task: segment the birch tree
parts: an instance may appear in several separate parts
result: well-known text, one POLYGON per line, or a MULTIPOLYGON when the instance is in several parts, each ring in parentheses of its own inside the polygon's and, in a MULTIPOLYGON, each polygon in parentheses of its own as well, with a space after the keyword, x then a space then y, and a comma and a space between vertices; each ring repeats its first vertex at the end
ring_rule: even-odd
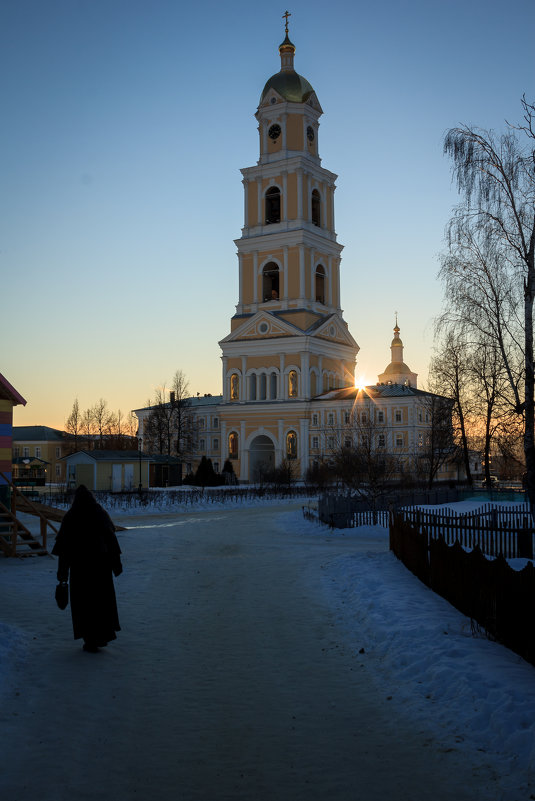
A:
MULTIPOLYGON (((514 405, 515 412, 523 418, 524 426, 523 446, 526 465, 526 487, 531 508, 535 512, 535 413, 533 347, 533 307, 535 296, 535 105, 527 102, 525 95, 522 100, 523 122, 517 126, 509 125, 505 133, 497 135, 492 131, 466 126, 451 129, 446 135, 444 142, 444 152, 452 158, 452 169, 462 201, 455 211, 449 226, 449 247, 454 256, 459 243, 472 240, 485 246, 488 252, 495 254, 495 264, 508 279, 507 283, 523 295, 521 322, 521 337, 518 343, 522 360, 522 368, 520 381, 508 359, 511 354, 498 343, 514 405)), ((477 277, 486 288, 488 276, 483 270, 477 277)))

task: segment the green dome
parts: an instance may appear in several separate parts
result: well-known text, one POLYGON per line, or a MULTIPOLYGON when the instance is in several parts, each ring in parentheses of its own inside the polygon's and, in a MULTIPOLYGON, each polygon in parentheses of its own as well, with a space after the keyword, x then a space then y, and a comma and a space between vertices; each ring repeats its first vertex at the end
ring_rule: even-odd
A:
POLYGON ((309 82, 303 77, 293 70, 282 70, 270 78, 265 85, 260 100, 260 105, 271 87, 288 102, 305 103, 310 96, 314 91, 309 82))

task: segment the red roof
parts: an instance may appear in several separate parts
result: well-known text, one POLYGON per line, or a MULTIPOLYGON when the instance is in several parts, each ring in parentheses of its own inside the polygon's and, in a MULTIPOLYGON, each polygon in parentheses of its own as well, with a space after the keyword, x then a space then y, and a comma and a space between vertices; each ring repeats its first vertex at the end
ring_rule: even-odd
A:
POLYGON ((14 405, 20 405, 18 404, 26 405, 26 401, 15 389, 0 372, 0 398, 10 400, 12 401, 14 405))

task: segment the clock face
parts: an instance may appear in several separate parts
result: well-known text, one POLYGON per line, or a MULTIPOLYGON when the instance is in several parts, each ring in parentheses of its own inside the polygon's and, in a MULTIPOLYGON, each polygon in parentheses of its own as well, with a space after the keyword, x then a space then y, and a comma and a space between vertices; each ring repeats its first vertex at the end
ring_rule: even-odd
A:
POLYGON ((279 125, 275 124, 270 127, 268 132, 268 136, 274 141, 279 137, 281 133, 281 129, 279 125))
POLYGON ((314 140, 314 136, 315 136, 313 128, 310 126, 308 126, 307 129, 307 137, 310 142, 311 142, 314 140))

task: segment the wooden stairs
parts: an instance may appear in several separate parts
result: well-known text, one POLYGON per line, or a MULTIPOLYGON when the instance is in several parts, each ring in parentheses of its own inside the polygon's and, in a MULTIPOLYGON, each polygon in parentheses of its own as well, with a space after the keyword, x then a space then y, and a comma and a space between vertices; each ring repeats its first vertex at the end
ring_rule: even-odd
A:
POLYGON ((59 521, 64 513, 59 510, 53 510, 40 504, 34 503, 21 493, 19 489, 0 471, 0 475, 11 488, 11 510, 0 501, 0 552, 9 557, 22 557, 40 555, 48 555, 47 546, 47 540, 48 526, 57 534, 57 528, 52 524, 52 519, 59 521), (39 517, 40 525, 39 536, 33 535, 17 516, 17 512, 28 513, 39 517), (43 510, 48 508, 52 514, 47 515, 43 510))

